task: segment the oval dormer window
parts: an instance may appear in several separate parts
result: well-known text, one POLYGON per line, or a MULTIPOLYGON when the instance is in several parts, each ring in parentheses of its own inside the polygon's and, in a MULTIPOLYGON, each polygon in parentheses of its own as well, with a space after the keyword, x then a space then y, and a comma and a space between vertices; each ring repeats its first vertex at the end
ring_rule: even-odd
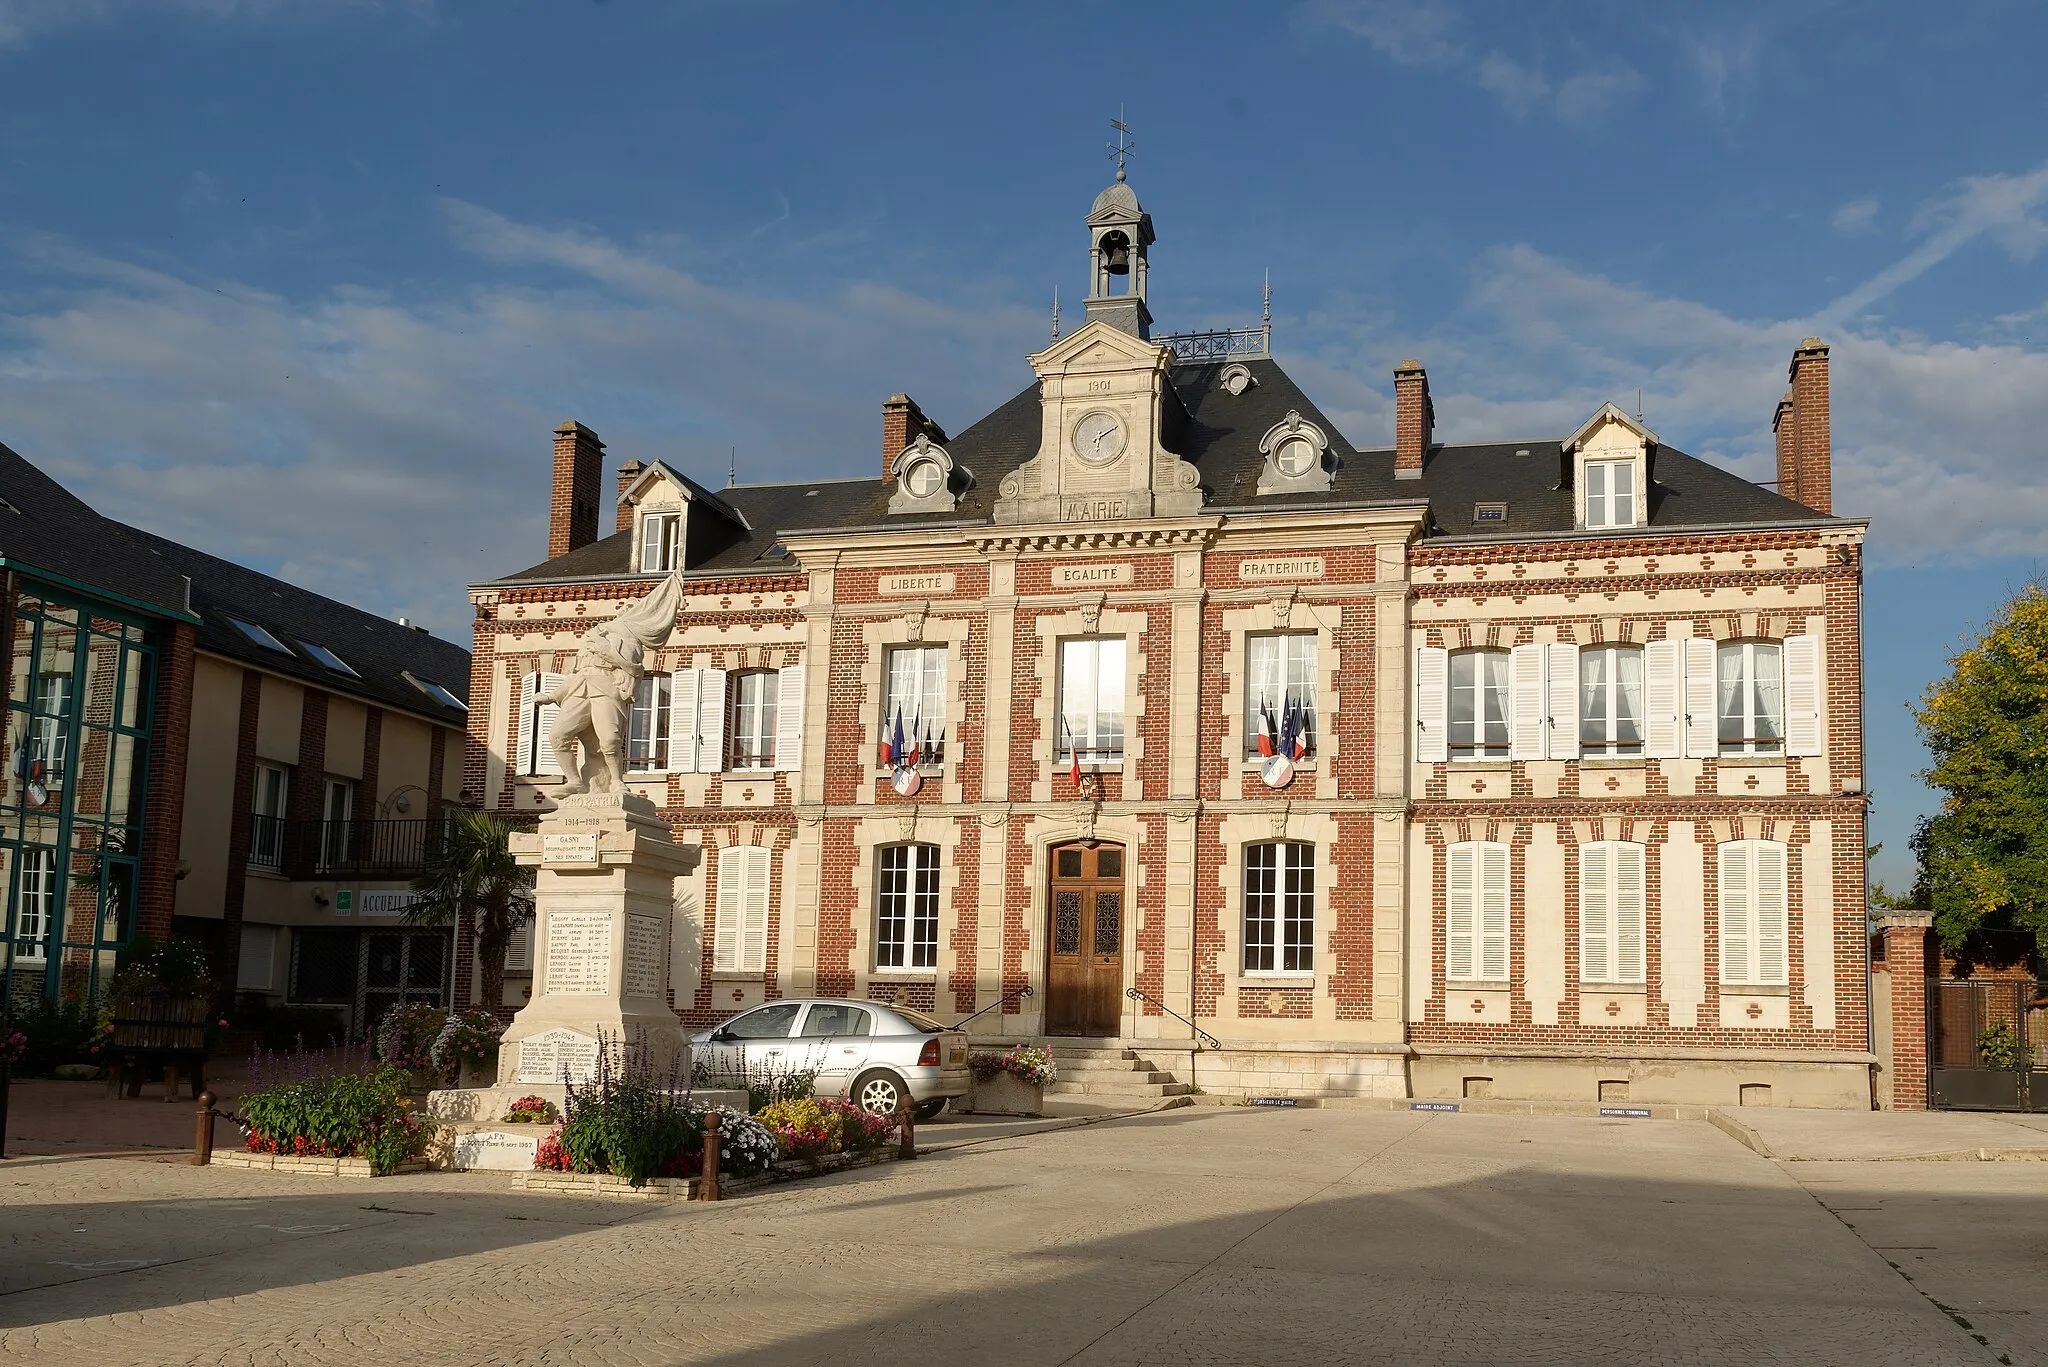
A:
POLYGON ((922 499, 931 497, 940 491, 944 482, 944 473, 937 461, 926 459, 913 462, 904 473, 903 482, 905 490, 913 497, 922 499))
POLYGON ((1275 465, 1281 473, 1290 477, 1297 477, 1307 473, 1317 465, 1320 454, 1315 444, 1303 436, 1292 436, 1280 443, 1275 452, 1275 465))

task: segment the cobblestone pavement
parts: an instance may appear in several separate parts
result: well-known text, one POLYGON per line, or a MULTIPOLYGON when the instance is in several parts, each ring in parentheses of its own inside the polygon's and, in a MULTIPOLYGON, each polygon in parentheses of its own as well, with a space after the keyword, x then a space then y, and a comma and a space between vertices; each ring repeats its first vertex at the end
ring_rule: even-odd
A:
MULTIPOLYGON (((1909 1281, 1866 1242, 1857 1207, 1891 1204, 1882 1242, 1916 1244, 1942 1189, 1914 1187, 1914 1173, 1959 1165, 1887 1164, 1888 1197, 1861 1196, 1875 1164, 1779 1165, 1702 1123, 1204 1107, 998 1140, 708 1206, 645 1206, 513 1193, 502 1174, 432 1174, 370 1182, 183 1167, 153 1158, 28 1157, 0 1167, 0 1364, 634 1364, 1280 1364, 1596 1362, 1945 1364, 2040 1361, 1997 1339, 1983 1347, 1941 1307, 1958 1301, 1909 1281)), ((2044 1286, 2039 1238, 2048 1164, 1986 1164, 1970 1214, 1993 1228, 1940 1276, 1967 1284, 1975 1259, 2006 1257, 1997 1290, 2008 1311, 2044 1286)))

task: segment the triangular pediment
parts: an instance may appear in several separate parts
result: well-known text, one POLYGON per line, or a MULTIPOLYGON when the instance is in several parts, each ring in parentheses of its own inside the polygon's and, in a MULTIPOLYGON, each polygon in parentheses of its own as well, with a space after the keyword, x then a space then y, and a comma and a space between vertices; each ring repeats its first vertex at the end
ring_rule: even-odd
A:
POLYGON ((650 486, 660 482, 675 488, 682 504, 706 504, 741 528, 749 527, 747 519, 734 507, 705 487, 660 460, 647 464, 620 494, 618 501, 621 505, 637 504, 650 486))
POLYGON ((1626 429, 1647 449, 1662 445, 1660 439, 1639 420, 1633 417, 1610 401, 1606 403, 1564 441, 1562 447, 1564 452, 1569 453, 1581 447, 1610 423, 1626 429))
POLYGON ((1074 332, 1029 357, 1030 364, 1041 374, 1058 371, 1076 365, 1154 364, 1164 348, 1098 320, 1086 323, 1074 332))

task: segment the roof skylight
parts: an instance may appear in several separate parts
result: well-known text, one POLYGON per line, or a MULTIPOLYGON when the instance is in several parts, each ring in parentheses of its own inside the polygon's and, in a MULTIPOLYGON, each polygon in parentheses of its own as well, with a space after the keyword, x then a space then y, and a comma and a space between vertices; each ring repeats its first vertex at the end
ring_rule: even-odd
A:
POLYGON ((453 694, 451 690, 437 682, 419 677, 407 672, 403 676, 414 686, 429 697, 447 707, 465 712, 469 711, 467 703, 453 694))
POLYGON ((360 678, 360 674, 326 646, 301 638, 296 638, 298 645, 317 662, 332 671, 344 674, 354 678, 360 678))
POLYGON ((237 629, 252 642, 264 648, 288 655, 292 653, 278 638, 261 626, 231 615, 222 614, 223 618, 237 629))

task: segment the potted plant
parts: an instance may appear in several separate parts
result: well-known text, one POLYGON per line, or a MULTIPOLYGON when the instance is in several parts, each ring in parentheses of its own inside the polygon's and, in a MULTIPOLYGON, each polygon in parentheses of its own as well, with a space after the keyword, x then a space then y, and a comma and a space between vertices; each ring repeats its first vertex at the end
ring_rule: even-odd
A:
POLYGON ((463 1012, 450 1014, 430 1047, 430 1061, 437 1075, 448 1085, 478 1087, 488 1085, 494 1073, 500 1038, 505 1028, 492 1011, 476 1006, 463 1012))
POLYGON ((984 1050, 971 1052, 969 1061, 975 1082, 967 1110, 983 1114, 1042 1115, 1045 1088, 1057 1080, 1057 1070, 1051 1055, 1041 1048, 1020 1045, 1006 1052, 984 1050))

